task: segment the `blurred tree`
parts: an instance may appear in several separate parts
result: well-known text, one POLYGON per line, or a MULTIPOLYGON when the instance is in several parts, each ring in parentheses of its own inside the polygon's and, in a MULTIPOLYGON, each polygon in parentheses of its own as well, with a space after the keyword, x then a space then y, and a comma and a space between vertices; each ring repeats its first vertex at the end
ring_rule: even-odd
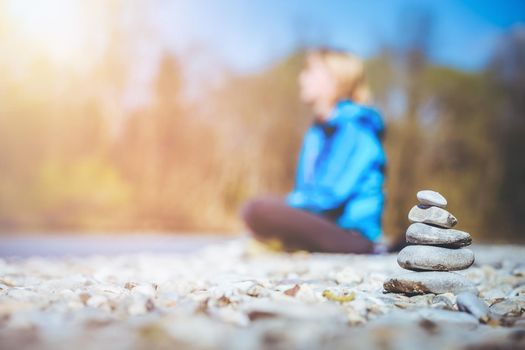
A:
POLYGON ((428 184, 446 193, 450 203, 449 208, 459 219, 461 228, 473 233, 477 237, 490 233, 490 222, 494 207, 495 188, 498 182, 497 167, 492 167, 496 155, 493 141, 490 137, 490 119, 492 115, 492 109, 490 103, 490 93, 489 86, 481 74, 461 72, 448 68, 434 66, 428 69, 425 75, 425 84, 430 94, 429 98, 432 102, 432 109, 426 113, 435 116, 426 122, 427 128, 425 144, 424 160, 421 166, 427 170, 426 178, 428 184))
POLYGON ((297 52, 267 70, 252 76, 244 77, 232 76, 218 89, 212 91, 211 103, 215 106, 214 111, 223 118, 219 127, 225 137, 223 141, 227 150, 228 162, 223 163, 224 178, 225 183, 223 196, 225 205, 234 210, 247 198, 257 194, 266 193, 281 194, 292 189, 295 168, 302 135, 311 120, 307 111, 298 98, 297 76, 303 65, 304 52, 297 52))
POLYGON ((423 77, 428 64, 427 59, 431 38, 432 26, 432 19, 428 12, 419 10, 407 13, 402 19, 400 31, 409 35, 403 35, 404 39, 399 48, 386 48, 373 60, 368 65, 370 83, 377 98, 377 103, 387 117, 388 127, 385 143, 387 150, 388 160, 386 192, 386 213, 384 221, 388 232, 392 235, 403 237, 407 222, 407 212, 414 203, 414 194, 419 185, 418 180, 422 180, 421 167, 423 143, 423 131, 421 127, 421 110, 426 102, 423 77))
MULTIPOLYGON (((154 103, 150 108, 137 112, 126 120, 119 143, 117 162, 120 159, 123 172, 127 174, 127 178, 132 182, 137 184, 137 194, 135 209, 137 215, 147 221, 159 223, 159 216, 165 204, 162 199, 167 187, 170 174, 176 163, 177 154, 183 152, 183 146, 177 143, 178 139, 183 133, 181 129, 177 130, 182 119, 181 90, 182 73, 176 58, 167 54, 161 58, 157 75, 154 84, 154 103)), ((170 214, 177 217, 176 213, 170 214)))
POLYGON ((501 170, 501 182, 498 190, 499 196, 495 199, 498 203, 501 212, 499 224, 500 230, 508 236, 514 232, 523 232, 525 213, 525 162, 525 144, 523 138, 525 134, 525 27, 517 27, 512 30, 502 41, 498 50, 488 68, 487 74, 493 86, 490 102, 493 106, 491 110, 496 111, 491 136, 495 138, 498 148, 498 154, 496 160, 501 160, 498 165, 501 170))

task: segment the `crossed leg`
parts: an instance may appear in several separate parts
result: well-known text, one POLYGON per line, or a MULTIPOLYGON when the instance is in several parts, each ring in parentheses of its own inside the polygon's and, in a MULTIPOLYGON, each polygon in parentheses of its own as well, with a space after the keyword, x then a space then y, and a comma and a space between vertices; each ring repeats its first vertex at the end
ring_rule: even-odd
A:
POLYGON ((283 199, 270 196, 266 196, 253 199, 244 204, 240 212, 241 217, 256 239, 263 241, 278 239, 287 250, 304 250, 312 252, 341 253, 353 253, 362 254, 371 253, 373 249, 373 243, 357 232, 343 229, 328 219, 321 216, 288 206, 283 199))

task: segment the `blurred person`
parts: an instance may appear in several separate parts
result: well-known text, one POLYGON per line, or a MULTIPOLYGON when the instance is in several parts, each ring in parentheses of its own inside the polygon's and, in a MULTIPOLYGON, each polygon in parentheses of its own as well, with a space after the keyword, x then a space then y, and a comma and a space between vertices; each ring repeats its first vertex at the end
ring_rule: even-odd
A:
POLYGON ((382 231, 381 223, 384 198, 383 191, 385 155, 381 142, 384 126, 381 116, 377 111, 367 105, 370 99, 369 89, 366 83, 363 61, 352 54, 340 51, 322 49, 307 54, 306 64, 299 76, 300 99, 312 107, 314 114, 313 122, 305 134, 298 161, 294 189, 284 197, 265 196, 254 198, 243 205, 240 212, 242 220, 256 239, 263 242, 278 242, 287 251, 301 250, 316 252, 349 253, 373 253, 381 247, 382 231))

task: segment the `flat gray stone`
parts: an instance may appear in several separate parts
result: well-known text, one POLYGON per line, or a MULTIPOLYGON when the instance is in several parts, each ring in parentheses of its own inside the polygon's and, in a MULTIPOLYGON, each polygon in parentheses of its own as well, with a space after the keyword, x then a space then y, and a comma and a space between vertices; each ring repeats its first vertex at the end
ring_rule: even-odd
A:
POLYGON ((417 271, 425 270, 430 271, 447 271, 462 270, 471 266, 474 262, 474 254, 471 250, 466 248, 454 249, 450 249, 441 247, 420 245, 413 245, 403 248, 399 253, 397 259, 399 265, 406 269, 417 271))
POLYGON ((452 229, 446 229, 421 223, 414 223, 409 226, 406 232, 406 241, 410 243, 424 245, 431 245, 448 247, 453 248, 457 248, 470 245, 472 241, 470 234, 463 231, 452 229))
POLYGON ((451 228, 457 224, 457 219, 450 213, 444 209, 438 207, 432 206, 427 207, 422 205, 416 205, 409 211, 408 218, 411 222, 416 223, 416 222, 423 223, 431 224, 446 228, 451 228))
POLYGON ((444 208, 447 206, 447 201, 444 196, 443 197, 440 193, 430 190, 422 190, 417 193, 417 198, 421 204, 429 206, 435 206, 439 207, 444 208))
POLYGON ((411 294, 423 294, 432 293, 436 294, 449 293, 457 294, 463 292, 471 292, 477 295, 477 290, 474 284, 463 276, 459 274, 451 272, 427 271, 425 272, 412 272, 395 275, 386 280, 383 285, 384 289, 388 292, 411 294))
POLYGON ((460 311, 466 312, 472 315, 481 322, 485 323, 489 321, 489 308, 487 304, 482 300, 475 295, 471 293, 467 292, 463 292, 457 296, 456 301, 457 306, 460 311))

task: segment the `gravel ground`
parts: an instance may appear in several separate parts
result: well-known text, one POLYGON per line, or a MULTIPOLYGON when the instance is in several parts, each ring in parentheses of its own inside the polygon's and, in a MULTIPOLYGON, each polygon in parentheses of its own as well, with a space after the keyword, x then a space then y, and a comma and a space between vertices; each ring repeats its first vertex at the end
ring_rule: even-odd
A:
POLYGON ((56 256, 9 258, 0 259, 0 349, 7 349, 142 349, 171 348, 212 349, 270 349, 369 348, 396 349, 525 348, 525 246, 473 246, 477 261, 472 267, 460 273, 476 284, 481 299, 490 306, 490 319, 480 323, 473 315, 458 311, 454 294, 408 296, 383 292, 383 282, 389 275, 403 271, 397 264, 395 255, 359 256, 297 253, 288 254, 257 251, 245 239, 236 239, 221 243, 215 243, 193 253, 148 253, 89 255, 72 257, 56 256))

